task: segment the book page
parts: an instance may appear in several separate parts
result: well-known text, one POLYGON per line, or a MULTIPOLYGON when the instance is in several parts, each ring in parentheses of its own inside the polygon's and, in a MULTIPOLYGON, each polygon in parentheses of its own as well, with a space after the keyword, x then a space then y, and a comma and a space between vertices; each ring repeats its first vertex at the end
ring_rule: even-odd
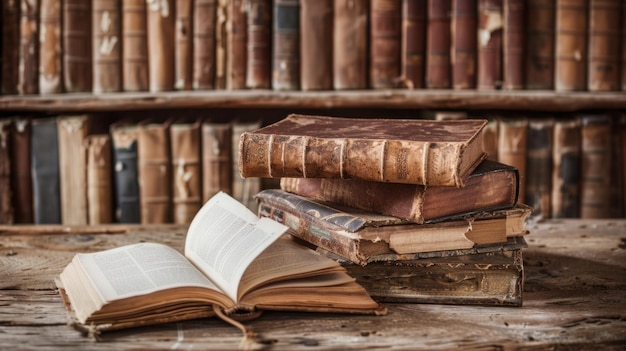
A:
POLYGON ((226 193, 220 192, 211 198, 199 211, 192 221, 189 227, 185 244, 185 256, 205 273, 211 280, 217 284, 227 296, 236 301, 239 282, 244 272, 254 259, 285 232, 289 228, 269 218, 259 218, 253 212, 226 193))

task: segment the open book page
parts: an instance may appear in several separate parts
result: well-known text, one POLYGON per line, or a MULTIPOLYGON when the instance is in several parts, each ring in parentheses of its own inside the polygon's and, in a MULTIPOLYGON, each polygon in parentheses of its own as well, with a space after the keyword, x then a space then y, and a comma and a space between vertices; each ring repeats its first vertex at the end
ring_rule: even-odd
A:
POLYGON ((241 277, 251 262, 289 228, 269 218, 260 218, 242 204, 225 193, 220 192, 215 195, 201 208, 192 221, 188 230, 185 245, 185 256, 204 272, 230 298, 237 302, 237 291, 241 277))

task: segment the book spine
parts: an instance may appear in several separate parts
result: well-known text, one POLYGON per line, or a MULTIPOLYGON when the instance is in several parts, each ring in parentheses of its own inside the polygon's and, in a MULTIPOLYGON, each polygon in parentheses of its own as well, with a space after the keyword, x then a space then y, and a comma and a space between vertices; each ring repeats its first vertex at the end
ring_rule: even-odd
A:
POLYGON ((247 21, 246 0, 234 0, 229 3, 229 17, 227 50, 228 64, 227 70, 228 74, 227 79, 227 89, 234 90, 241 89, 245 89, 246 85, 247 43, 247 31, 246 27, 247 21))
POLYGON ((396 0, 370 0, 370 44, 369 87, 375 89, 383 89, 392 88, 397 85, 400 75, 401 30, 401 2, 396 0))
POLYGON ((451 58, 450 54, 451 42, 451 0, 429 0, 428 5, 428 17, 426 59, 426 87, 430 89, 446 89, 451 88, 451 58))
POLYGON ((503 32, 503 0, 478 0, 478 68, 477 89, 482 90, 490 90, 499 89, 502 85, 502 51, 503 45, 502 40, 503 32))
POLYGON ((519 195, 518 199, 525 199, 526 193, 526 174, 528 131, 528 120, 525 118, 517 118, 512 116, 509 118, 503 118, 499 121, 498 144, 498 162, 512 166, 518 169, 520 176, 519 195))
POLYGON ((111 129, 112 151, 114 176, 115 198, 115 220, 119 223, 141 223, 141 217, 139 195, 137 149, 137 136, 136 129, 132 129, 113 126, 111 129))
POLYGON ((93 13, 92 22, 93 46, 93 93, 117 92, 122 90, 122 52, 121 47, 122 43, 121 30, 121 2, 118 0, 94 0, 92 9, 93 13))
POLYGON ((193 123, 175 123, 170 127, 172 180, 173 222, 176 224, 189 224, 200 209, 203 203, 202 198, 201 149, 201 122, 193 123))
POLYGON ((369 0, 334 0, 333 25, 334 30, 333 41, 333 86, 335 90, 358 89, 363 89, 367 88, 367 75, 368 65, 367 61, 368 45, 369 0))
POLYGON ((619 0, 589 0, 588 58, 588 70, 587 89, 590 91, 615 91, 620 90, 620 54, 621 16, 623 1, 619 0))
POLYGON ((11 157, 11 189, 13 189, 13 197, 14 219, 14 223, 33 223, 33 200, 31 166, 31 122, 29 117, 14 119, 12 126, 10 147, 11 157))
POLYGON ((193 23, 193 81, 192 86, 194 90, 206 90, 215 88, 215 45, 216 13, 216 0, 194 0, 193 23))
POLYGON ((333 4, 332 0, 301 0, 300 36, 301 40, 300 51, 300 66, 301 86, 302 90, 332 90, 332 79, 333 75, 332 66, 332 50, 333 30, 333 4))
POLYGON ((193 34, 192 30, 193 26, 192 20, 193 0, 175 0, 176 14, 175 12, 174 50, 175 78, 174 89, 179 90, 192 90, 193 61, 193 34))
POLYGON ((220 191, 234 195, 233 190, 233 167, 232 163, 233 129, 231 123, 219 123, 203 122, 201 129, 202 169, 202 189, 203 193, 202 198, 203 204, 220 191))
POLYGON ((242 203, 247 207, 251 209, 256 209, 256 202, 254 197, 261 189, 261 182, 259 178, 245 178, 240 174, 239 167, 240 157, 237 151, 240 145, 240 140, 243 133, 261 128, 261 121, 254 120, 252 121, 235 121, 232 127, 231 147, 233 160, 230 165, 232 177, 232 194, 235 199, 242 203))
POLYGON ((171 190, 172 178, 170 147, 170 125, 168 121, 163 123, 148 121, 144 121, 138 127, 138 155, 139 193, 142 224, 172 223, 172 194, 171 190))
POLYGON ((85 142, 85 146, 87 154, 87 188, 88 224, 93 225, 113 222, 113 199, 112 168, 111 139, 110 135, 106 134, 94 134, 86 137, 85 142))
POLYGON ((34 224, 61 224, 61 210, 58 135, 57 132, 57 122, 55 118, 42 118, 33 120, 31 127, 32 132, 31 141, 31 161, 33 185, 33 202, 34 224))
POLYGON ((271 0, 246 0, 247 14, 247 50, 246 73, 246 87, 253 89, 269 89, 271 85, 271 61, 272 5, 271 0))
POLYGON ((498 139, 499 123, 499 119, 497 116, 493 116, 488 119, 488 124, 484 127, 483 140, 483 149, 487 155, 487 160, 498 161, 498 139))
POLYGON ((621 90, 626 92, 626 5, 622 5, 622 23, 621 46, 621 59, 620 63, 621 73, 621 90))
POLYGON ((215 34, 215 89, 223 90, 226 89, 226 82, 228 74, 227 70, 229 57, 226 55, 228 54, 227 49, 229 35, 227 26, 228 24, 228 14, 229 0, 217 0, 216 9, 215 34))
POLYGON ((18 68, 19 73, 18 90, 18 94, 37 94, 39 91, 39 75, 38 68, 39 52, 38 54, 39 42, 38 22, 39 14, 39 0, 21 0, 20 23, 19 65, 18 68))
POLYGON ((163 1, 159 0, 147 0, 147 39, 149 58, 148 62, 149 74, 149 89, 151 92, 170 91, 174 89, 175 69, 175 44, 174 40, 175 24, 175 14, 174 1, 168 0, 163 1))
POLYGON ((588 5, 587 0, 557 0, 556 12, 555 61, 555 91, 577 91, 586 90, 587 50, 588 5))
POLYGON ((91 26, 91 21, 92 15, 90 6, 91 2, 80 0, 62 0, 62 50, 64 85, 65 92, 90 92, 92 88, 92 52, 91 45, 92 41, 91 26))
POLYGON ((20 30, 20 5, 19 1, 2 1, 2 21, 1 25, 2 31, 2 74, 1 93, 7 95, 18 94, 18 89, 19 81, 17 68, 19 64, 20 30))
POLYGON ((424 87, 426 39, 427 17, 427 0, 403 0, 402 4, 401 63, 401 75, 407 88, 420 89, 424 87))
POLYGON ((526 4, 527 10, 526 25, 525 85, 526 89, 531 89, 550 90, 554 89, 555 30, 556 0, 529 0, 526 4))
POLYGON ((145 0, 122 0, 122 79, 122 87, 123 91, 145 91, 149 90, 148 58, 147 20, 147 6, 145 0))
POLYGON ((591 114, 581 116, 581 166, 580 170, 581 174, 580 203, 580 218, 607 218, 611 212, 611 197, 612 187, 610 173, 611 175, 611 120, 609 116, 605 114, 591 114))
MULTIPOLYGON (((39 66, 39 92, 42 94, 55 94, 63 92, 63 77, 61 73, 63 68, 62 59, 62 51, 61 44, 62 40, 61 33, 61 7, 60 0, 41 0, 40 15, 39 45, 40 49, 39 66)), ((3 82, 5 77, 3 74, 3 82)))
POLYGON ((623 190, 621 195, 623 211, 621 216, 626 217, 626 113, 622 113, 619 120, 618 144, 617 146, 618 152, 618 158, 616 162, 618 169, 617 173, 622 179, 622 184, 623 190))
POLYGON ((580 123, 577 119, 556 120, 554 125, 553 162, 552 189, 551 200, 552 218, 575 218, 579 217, 579 196, 580 192, 581 158, 580 154, 581 148, 580 123))
POLYGON ((503 9, 504 18, 503 35, 503 89, 512 90, 524 89, 524 64, 525 54, 524 50, 525 40, 525 26, 524 26, 526 6, 525 0, 504 0, 503 9))
POLYGON ((11 176, 12 171, 10 155, 10 147, 11 119, 0 120, 0 224, 14 224, 14 211, 12 199, 11 176))
POLYGON ((477 59, 477 31, 478 27, 477 0, 452 0, 451 31, 451 55, 452 85, 453 89, 475 89, 476 85, 477 59))
POLYGON ((549 118, 545 117, 541 119, 529 121, 528 130, 526 181, 526 190, 524 202, 533 208, 532 216, 539 218, 551 218, 551 212, 552 173, 553 159, 553 152, 552 154, 553 141, 554 121, 549 118))
POLYGON ((296 90, 300 89, 300 0, 274 0, 273 6, 272 57, 272 89, 277 90, 296 90))

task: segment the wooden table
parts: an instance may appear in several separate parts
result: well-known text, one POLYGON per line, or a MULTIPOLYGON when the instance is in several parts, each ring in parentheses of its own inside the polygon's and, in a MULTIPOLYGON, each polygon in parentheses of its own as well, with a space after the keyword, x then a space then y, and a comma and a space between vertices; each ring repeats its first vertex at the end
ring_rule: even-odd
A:
MULTIPOLYGON (((387 304, 389 312, 383 317, 304 313, 268 313, 245 324, 260 335, 260 342, 250 346, 259 349, 285 350, 376 349, 412 350, 471 349, 491 350, 512 349, 626 349, 626 220, 552 220, 537 224, 529 224, 528 248, 524 250, 525 278, 524 307, 495 307, 411 304, 387 304)), ((76 251, 96 251, 134 242, 145 241, 165 242, 181 250, 186 228, 171 226, 167 227, 132 227, 125 233, 88 233, 7 233, 17 227, 0 227, 0 350, 36 349, 41 350, 95 350, 238 349, 242 334, 238 329, 218 319, 199 320, 105 333, 96 338, 84 335, 67 325, 67 315, 53 282, 54 278, 70 260, 76 251)))

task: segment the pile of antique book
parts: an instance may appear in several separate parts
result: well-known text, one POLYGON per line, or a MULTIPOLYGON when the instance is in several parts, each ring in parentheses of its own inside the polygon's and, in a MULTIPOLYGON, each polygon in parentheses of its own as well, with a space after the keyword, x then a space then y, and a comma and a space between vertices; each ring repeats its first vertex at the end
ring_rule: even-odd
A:
POLYGON ((337 259, 376 300, 387 302, 500 305, 521 306, 524 278, 522 249, 527 246, 524 236, 529 233, 525 225, 533 209, 518 200, 520 175, 515 167, 486 159, 483 144, 483 131, 487 120, 475 119, 450 120, 344 118, 293 114, 280 121, 242 135, 239 146, 239 169, 242 177, 280 178, 280 189, 265 189, 257 194, 259 216, 272 218, 290 227, 293 235, 322 254, 337 259))

